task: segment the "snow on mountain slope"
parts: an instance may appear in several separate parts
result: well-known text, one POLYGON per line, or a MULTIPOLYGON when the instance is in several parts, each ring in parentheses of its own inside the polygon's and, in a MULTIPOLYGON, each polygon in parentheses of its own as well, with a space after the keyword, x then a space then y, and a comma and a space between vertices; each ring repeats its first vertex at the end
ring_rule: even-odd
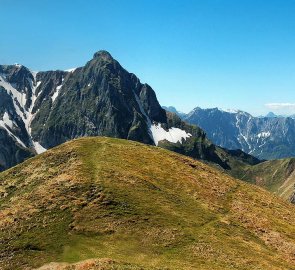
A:
POLYGON ((77 68, 71 68, 64 71, 69 72, 71 73, 74 72, 77 68))
POLYGON ((11 130, 12 130, 15 125, 15 123, 10 119, 8 114, 5 112, 1 121, 0 119, 0 128, 1 126, 4 130, 5 129, 9 136, 16 140, 22 147, 26 147, 26 146, 17 136, 13 134, 11 130))
POLYGON ((46 150, 43 146, 42 147, 40 143, 33 141, 32 142, 34 146, 34 148, 37 154, 40 154, 46 151, 47 149, 46 150))
MULTIPOLYGON (((32 75, 24 78, 30 87, 18 84, 14 82, 10 82, 9 80, 12 75, 3 73, 0 74, 0 87, 3 87, 11 98, 15 109, 14 113, 14 117, 20 116, 21 121, 25 128, 27 133, 31 140, 30 144, 27 144, 20 138, 14 134, 14 129, 20 128, 10 117, 7 109, 4 113, 0 122, 0 126, 6 130, 9 135, 16 140, 22 147, 27 148, 33 148, 38 154, 44 152, 46 149, 41 146, 38 142, 34 142, 31 137, 31 130, 30 125, 34 115, 32 112, 37 98, 36 90, 42 82, 40 81, 36 82, 37 72, 32 72, 27 70, 29 75, 32 75), (30 100, 30 106, 27 108, 28 100, 30 100)), ((20 68, 24 68, 22 65, 16 64, 13 71, 13 75, 21 72, 20 68)), ((13 67, 9 68, 13 70, 13 67)))
POLYGON ((166 140, 170 142, 175 143, 179 142, 182 143, 182 140, 185 140, 193 135, 189 134, 191 133, 188 133, 184 130, 177 128, 173 127, 171 128, 167 131, 162 127, 160 123, 156 124, 152 124, 150 129, 152 133, 155 144, 158 145, 159 141, 166 140))
POLYGON ((1 74, 0 77, 0 86, 2 86, 12 98, 14 105, 16 111, 19 116, 23 119, 24 119, 24 113, 21 111, 24 106, 25 106, 26 102, 26 93, 22 93, 15 89, 11 84, 6 81, 6 76, 3 74, 1 74))
POLYGON ((56 90, 51 98, 52 98, 52 102, 54 102, 57 97, 58 97, 60 89, 61 89, 62 85, 59 85, 56 89, 56 90))
MULTIPOLYGON (((64 84, 65 76, 62 76, 61 82, 58 83, 56 87, 52 96, 51 95, 52 103, 54 103, 54 102, 58 96, 63 85, 64 84)), ((74 72, 75 69, 71 69, 73 70, 67 71, 70 73, 74 72)))
POLYGON ((15 124, 9 117, 8 113, 6 111, 3 116, 3 120, 1 121, 3 121, 3 125, 7 126, 12 129, 15 124))
POLYGON ((268 130, 267 132, 262 132, 257 134, 257 137, 260 138, 266 138, 272 135, 271 134, 268 130))
POLYGON ((216 144, 229 149, 240 149, 261 159, 274 159, 295 156, 295 120, 289 117, 272 118, 266 117, 254 117, 248 113, 241 111, 225 111, 217 108, 207 109, 202 109, 197 107, 183 118, 186 121, 191 124, 195 124, 204 129, 209 138, 216 144))
POLYGON ((145 117, 146 118, 146 122, 149 132, 150 135, 154 142, 157 147, 158 143, 163 140, 166 140, 170 142, 175 143, 179 142, 182 143, 182 140, 192 136, 190 133, 188 133, 184 130, 174 127, 169 128, 167 132, 162 126, 161 123, 152 123, 152 122, 146 111, 144 110, 143 105, 139 98, 137 94, 133 91, 135 98, 141 112, 145 117))
MULTIPOLYGON (((47 150, 36 137, 40 137, 39 131, 46 125, 46 121, 50 118, 54 105, 60 94, 64 85, 69 77, 76 79, 80 79, 81 71, 86 72, 90 70, 81 68, 77 74, 77 68, 70 69, 65 71, 32 72, 21 65, 15 65, 13 66, 0 66, 0 84, 11 98, 14 107, 15 115, 10 119, 8 115, 8 109, 5 109, 5 113, 2 117, 6 118, 0 122, 1 127, 5 129, 11 137, 24 147, 34 149, 38 154, 47 150), (25 142, 21 137, 14 134, 14 130, 21 126, 24 126, 25 132, 30 139, 25 142), (11 119, 17 117, 20 119, 19 126, 11 119), (36 117, 37 123, 32 127, 32 123, 36 117), (42 117, 42 121, 38 120, 42 117)), ((147 109, 149 106, 153 106, 153 109, 161 106, 154 104, 143 104, 146 98, 144 95, 149 94, 152 90, 146 85, 142 85, 143 93, 140 98, 140 92, 135 92, 140 83, 139 80, 132 90, 139 112, 145 118, 146 126, 151 141, 157 145, 160 140, 167 140, 171 142, 181 142, 192 135, 185 131, 173 126, 169 126, 167 133, 161 126, 161 124, 155 125, 151 124, 154 120, 147 109)), ((86 81, 79 81, 78 84, 83 84, 78 87, 83 88, 85 84, 89 90, 95 86, 95 80, 100 80, 93 77, 93 71, 88 74, 82 74, 86 81)), ((114 61, 109 57, 102 54, 98 57, 108 60, 114 61)), ((148 102, 155 102, 155 97, 147 97, 148 102)), ((55 135, 58 137, 63 135, 61 131, 55 135)), ((93 129, 98 128, 96 124, 92 124, 93 129)), ((69 136, 82 136, 73 134, 69 136)), ((50 142, 48 144, 59 144, 50 142)), ((99 58, 94 57, 94 61, 99 58)), ((132 81, 134 75, 131 75, 132 81)), ((165 115, 165 111, 161 114, 165 115)), ((63 111, 58 114, 63 114, 63 111)))

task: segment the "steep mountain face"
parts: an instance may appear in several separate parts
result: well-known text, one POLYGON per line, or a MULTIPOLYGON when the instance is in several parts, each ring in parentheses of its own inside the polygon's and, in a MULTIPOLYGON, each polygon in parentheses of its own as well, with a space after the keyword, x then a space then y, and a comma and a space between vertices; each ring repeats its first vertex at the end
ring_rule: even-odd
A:
POLYGON ((0 127, 0 171, 2 171, 15 165, 30 157, 34 156, 34 153, 32 152, 28 149, 23 147, 14 141, 13 136, 10 136, 8 132, 0 127))
POLYGON ((209 139, 216 144, 229 149, 240 149, 261 159, 275 159, 295 156, 295 120, 291 118, 286 118, 282 117, 274 118, 266 117, 262 118, 254 117, 245 112, 239 111, 224 111, 217 108, 207 109, 196 108, 182 119, 188 122, 200 126, 206 133, 209 139))
POLYGON ((147 85, 142 85, 136 76, 127 72, 106 52, 99 52, 94 55, 94 58, 83 67, 75 70, 67 76, 63 82, 61 78, 58 78, 61 82, 58 94, 55 100, 46 100, 32 122, 32 137, 46 148, 50 148, 73 138, 97 135, 123 138, 142 141, 142 142, 152 144, 154 140, 149 132, 149 128, 147 121, 154 121, 165 122, 166 118, 166 113, 161 108, 152 89, 147 85))
POLYGON ((34 150, 31 149, 33 144, 27 130, 27 125, 29 121, 32 96, 32 94, 35 88, 34 83, 34 75, 27 69, 21 66, 16 65, 14 66, 0 66, 0 171, 10 167, 24 160, 25 159, 34 155, 34 150))
POLYGON ((15 134, 24 147, 34 147, 37 153, 76 137, 96 135, 104 135, 139 140, 146 143, 153 143, 153 139, 148 129, 147 120, 161 122, 166 122, 166 113, 160 106, 152 89, 147 85, 142 85, 136 76, 127 72, 106 52, 102 51, 95 54, 93 59, 84 66, 71 72, 55 71, 33 73, 23 66, 14 66, 2 67, 1 78, 4 93, 13 101, 5 107, 1 107, 2 111, 12 111, 17 119, 12 118, 11 122, 18 120, 15 124, 23 134, 15 134), (13 73, 13 79, 8 73, 11 69, 13 73))
MULTIPOLYGON (((22 65, 0 66, 0 120, 0 129, 3 143, 0 147, 5 150, 1 151, 1 169, 9 167, 30 156, 34 153, 41 153, 47 149, 77 137, 100 135, 130 139, 150 144, 155 144, 151 128, 154 122, 161 123, 167 123, 166 112, 161 107, 152 88, 146 84, 141 84, 137 77, 123 69, 117 61, 112 58, 110 54, 104 51, 100 51, 83 67, 70 71, 32 72, 22 65), (13 141, 7 150, 7 140, 13 141)), ((174 140, 182 141, 182 135, 178 134, 174 140)))
POLYGON ((211 143, 200 128, 186 124, 175 114, 168 113, 160 106, 154 91, 149 85, 141 83, 139 79, 133 74, 128 72, 106 51, 98 51, 85 66, 68 71, 32 72, 22 65, 0 66, 0 130, 3 135, 3 141, 11 140, 9 148, 7 142, 0 145, 0 149, 5 149, 0 154, 0 170, 11 167, 35 153, 41 153, 48 149, 72 139, 87 136, 106 136, 127 139, 164 147, 192 157, 216 163, 223 168, 230 169, 227 160, 233 158, 230 153, 226 153, 211 143))
POLYGON ((114 269, 155 269, 246 270, 250 269, 285 270, 295 269, 295 214, 294 207, 272 194, 258 187, 235 179, 210 166, 187 157, 160 148, 126 140, 101 137, 83 138, 63 144, 0 174, 0 268, 4 270, 19 269, 73 269, 101 270, 114 269))

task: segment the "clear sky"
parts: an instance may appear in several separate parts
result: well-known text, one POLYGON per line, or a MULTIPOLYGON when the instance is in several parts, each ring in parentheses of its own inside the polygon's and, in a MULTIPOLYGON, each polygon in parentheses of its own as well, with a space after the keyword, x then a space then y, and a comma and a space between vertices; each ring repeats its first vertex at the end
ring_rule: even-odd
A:
POLYGON ((34 70, 65 69, 84 65, 92 56, 94 52, 103 49, 109 51, 127 70, 136 74, 140 79, 153 87, 162 105, 173 105, 182 111, 187 112, 197 106, 241 109, 257 115, 272 111, 279 113, 295 113, 295 0, 139 0, 0 0, 0 64, 20 63, 34 70))

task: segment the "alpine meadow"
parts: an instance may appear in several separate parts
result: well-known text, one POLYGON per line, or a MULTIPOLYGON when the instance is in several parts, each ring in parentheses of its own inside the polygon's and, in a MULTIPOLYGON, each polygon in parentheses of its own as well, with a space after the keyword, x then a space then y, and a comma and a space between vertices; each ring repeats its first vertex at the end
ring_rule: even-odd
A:
POLYGON ((34 0, 10 2, 5 0, 1 2, 0 55, 0 270, 279 270, 295 270, 295 57, 295 4, 292 0, 248 1, 219 0, 200 1, 136 0, 42 1, 34 0))

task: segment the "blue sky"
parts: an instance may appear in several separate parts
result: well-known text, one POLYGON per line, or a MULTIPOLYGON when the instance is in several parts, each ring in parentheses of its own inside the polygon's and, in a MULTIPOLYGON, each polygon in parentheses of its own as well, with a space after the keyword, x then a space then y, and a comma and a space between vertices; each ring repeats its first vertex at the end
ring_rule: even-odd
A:
POLYGON ((196 106, 207 107, 238 108, 257 115, 271 111, 290 114, 295 112, 295 0, 180 0, 176 1, 160 0, 58 0, 0 0, 0 64, 21 63, 34 70, 65 69, 84 65, 92 56, 94 52, 103 49, 108 50, 127 70, 136 74, 142 81, 150 84, 155 90, 162 105, 174 105, 180 110, 187 112, 196 106))

